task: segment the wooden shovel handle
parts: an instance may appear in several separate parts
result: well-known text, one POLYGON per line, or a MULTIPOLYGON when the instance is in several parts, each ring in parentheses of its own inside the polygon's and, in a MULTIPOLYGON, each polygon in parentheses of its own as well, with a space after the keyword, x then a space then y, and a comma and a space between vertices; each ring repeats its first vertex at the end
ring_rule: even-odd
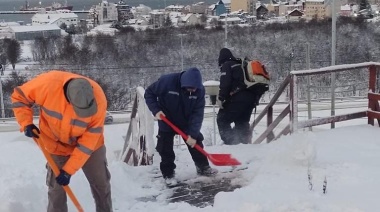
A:
MULTIPOLYGON (((41 143, 39 139, 33 137, 33 139, 37 144, 39 146, 45 157, 55 176, 58 176, 60 173, 60 171, 53 159, 51 155, 46 150, 42 142, 41 143)), ((82 207, 74 194, 71 189, 68 185, 64 186, 63 187, 63 188, 79 212, 84 212, 83 208, 82 207)), ((38 134, 37 132, 34 133, 38 134)))

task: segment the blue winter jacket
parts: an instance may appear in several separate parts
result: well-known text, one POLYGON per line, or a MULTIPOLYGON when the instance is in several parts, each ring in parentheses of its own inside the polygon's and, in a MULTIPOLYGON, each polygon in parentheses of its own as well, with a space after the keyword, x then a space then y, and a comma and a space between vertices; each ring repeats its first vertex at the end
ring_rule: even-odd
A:
MULTIPOLYGON (((161 76, 160 78, 146 89, 144 97, 147 105, 153 115, 157 114, 161 110, 171 122, 187 134, 194 138, 196 138, 200 132, 204 116, 205 100, 205 90, 202 81, 201 74, 197 68, 190 68, 189 70, 179 73, 174 73, 161 76), (190 87, 197 88, 196 91, 191 93, 186 91, 185 87, 190 87)), ((173 131, 170 126, 159 120, 159 130, 166 132, 171 132, 173 131)))

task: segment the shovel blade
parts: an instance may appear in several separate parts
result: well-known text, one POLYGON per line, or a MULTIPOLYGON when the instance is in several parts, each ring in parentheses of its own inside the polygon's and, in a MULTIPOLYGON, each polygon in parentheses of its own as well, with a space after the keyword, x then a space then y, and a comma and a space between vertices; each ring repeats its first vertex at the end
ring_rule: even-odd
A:
POLYGON ((219 166, 232 166, 241 165, 241 163, 236 159, 232 157, 231 158, 231 154, 208 154, 208 158, 214 165, 219 166))

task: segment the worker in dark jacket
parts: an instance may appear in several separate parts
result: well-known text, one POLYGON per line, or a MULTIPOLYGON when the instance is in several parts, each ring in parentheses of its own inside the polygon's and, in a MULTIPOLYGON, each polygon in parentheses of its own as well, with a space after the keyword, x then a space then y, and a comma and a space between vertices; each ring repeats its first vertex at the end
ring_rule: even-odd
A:
POLYGON ((257 103, 257 99, 253 91, 246 88, 244 81, 244 75, 241 64, 242 63, 241 59, 234 57, 229 49, 225 48, 222 48, 219 54, 218 62, 221 72, 220 83, 220 87, 218 99, 219 109, 217 117, 217 122, 221 138, 226 145, 230 145, 242 143, 250 143, 249 139, 250 137, 249 123, 252 112, 257 103), (234 128, 230 127, 232 123, 234 123, 234 128))
POLYGON ((152 84, 146 89, 144 97, 147 105, 152 113, 158 121, 159 127, 157 138, 158 138, 156 148, 161 157, 160 169, 165 179, 173 179, 175 173, 174 170, 176 166, 174 162, 175 156, 173 149, 173 142, 175 133, 172 128, 161 120, 160 115, 167 117, 172 123, 185 132, 188 136, 187 144, 188 148, 196 167, 198 175, 212 175, 216 174, 217 170, 211 168, 206 157, 197 150, 193 148, 196 143, 203 148, 202 142, 204 138, 200 131, 204 117, 205 99, 205 90, 202 82, 202 78, 200 72, 197 68, 190 68, 189 70, 179 73, 174 73, 161 76, 157 81, 152 84))

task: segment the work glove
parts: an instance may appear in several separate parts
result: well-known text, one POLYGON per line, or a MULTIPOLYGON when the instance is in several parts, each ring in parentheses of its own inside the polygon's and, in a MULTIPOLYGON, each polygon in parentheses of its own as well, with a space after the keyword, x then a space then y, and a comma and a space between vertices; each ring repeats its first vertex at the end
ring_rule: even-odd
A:
POLYGON ((155 117, 157 120, 161 120, 160 114, 161 115, 162 113, 163 116, 167 116, 161 111, 160 111, 156 113, 155 117))
POLYGON ((196 144, 196 140, 189 135, 187 141, 186 139, 186 143, 191 147, 194 148, 195 144, 196 144))
POLYGON ((60 173, 56 178, 56 182, 60 185, 64 186, 68 185, 70 181, 71 175, 66 172, 65 171, 61 169, 60 172, 60 173))
POLYGON ((29 124, 31 125, 27 125, 24 130, 25 137, 26 136, 32 138, 32 137, 37 138, 39 138, 40 130, 33 124, 29 124), (38 133, 35 133, 36 132, 38 133))

